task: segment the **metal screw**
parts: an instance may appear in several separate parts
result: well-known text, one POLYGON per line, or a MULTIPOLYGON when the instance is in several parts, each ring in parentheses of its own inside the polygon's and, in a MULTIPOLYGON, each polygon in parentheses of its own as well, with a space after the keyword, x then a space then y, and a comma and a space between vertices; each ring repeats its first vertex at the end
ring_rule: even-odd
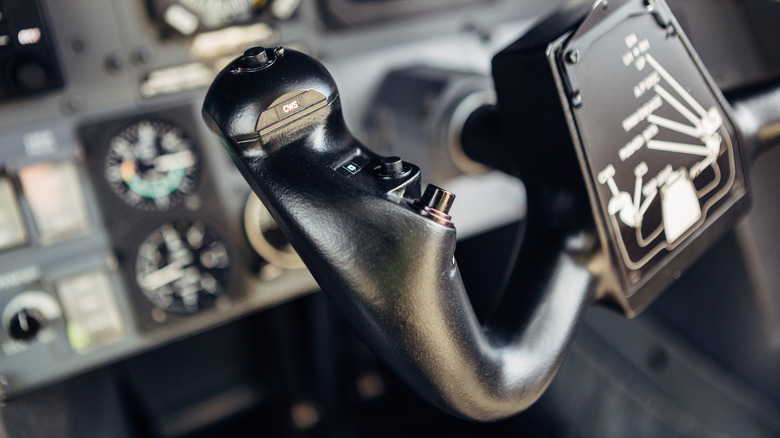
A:
POLYGON ((154 55, 154 49, 150 46, 141 46, 134 51, 133 56, 133 61, 137 64, 141 64, 141 65, 149 63, 152 59, 154 55))
POLYGON ((576 64, 579 62, 580 58, 580 54, 579 50, 575 49, 571 49, 566 53, 565 57, 566 61, 570 64, 576 64))
POLYGON ((61 102, 61 110, 66 114, 70 114, 75 113, 83 109, 85 105, 84 98, 79 94, 73 94, 63 98, 61 102))
POLYGON ((571 98, 571 102, 572 104, 575 108, 579 108, 583 106, 583 102, 582 98, 581 93, 577 92, 571 98))
POLYGON ((124 55, 120 52, 112 52, 106 56, 104 63, 106 70, 110 73, 114 74, 118 73, 123 70, 125 66, 125 62, 124 55))
POLYGON ((79 37, 77 37, 72 40, 71 41, 71 47, 74 52, 79 54, 84 52, 86 48, 86 44, 84 40, 79 37))

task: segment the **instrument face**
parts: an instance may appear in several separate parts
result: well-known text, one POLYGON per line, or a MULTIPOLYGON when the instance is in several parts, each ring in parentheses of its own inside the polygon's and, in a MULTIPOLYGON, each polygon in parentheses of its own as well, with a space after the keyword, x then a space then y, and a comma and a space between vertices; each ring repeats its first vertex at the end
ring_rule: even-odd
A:
POLYGON ((581 147, 581 162, 587 179, 591 180, 595 207, 606 230, 605 234, 626 290, 630 290, 648 280, 673 259, 694 238, 699 238, 714 221, 740 197, 744 184, 736 134, 720 97, 664 5, 645 6, 644 2, 634 1, 611 6, 597 6, 579 28, 560 49, 559 58, 574 125, 581 147))
POLYGON ((156 306, 166 311, 176 313, 194 313, 203 308, 210 307, 222 292, 228 275, 229 260, 226 248, 214 231, 210 229, 201 221, 181 221, 166 224, 151 233, 140 245, 136 259, 136 277, 137 283, 144 295, 156 306))
POLYGON ((172 29, 179 35, 190 36, 199 32, 217 29, 232 25, 244 23, 251 21, 265 8, 267 1, 263 0, 150 0, 149 5, 152 18, 165 28, 172 29))
POLYGON ((115 194, 128 205, 146 211, 165 211, 176 205, 188 194, 193 193, 197 181, 198 161, 192 142, 180 128, 165 122, 149 120, 141 120, 127 127, 110 139, 106 156, 104 176, 115 194))

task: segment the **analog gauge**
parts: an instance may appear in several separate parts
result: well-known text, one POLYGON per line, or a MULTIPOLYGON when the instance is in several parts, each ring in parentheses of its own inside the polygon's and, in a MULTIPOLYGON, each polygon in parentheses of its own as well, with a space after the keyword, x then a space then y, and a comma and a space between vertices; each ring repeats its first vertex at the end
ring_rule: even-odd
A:
POLYGON ((253 249, 265 260, 275 266, 288 269, 296 269, 305 268, 304 264, 266 208, 255 194, 251 193, 247 200, 244 212, 244 226, 247 237, 253 249))
POLYGON ((154 18, 161 21, 168 27, 173 29, 182 35, 189 36, 201 31, 217 29, 231 25, 251 21, 266 4, 267 0, 153 0, 151 5, 154 18))
POLYGON ((179 0, 180 4, 184 6, 197 15, 204 26, 208 28, 216 28, 228 25, 234 23, 248 20, 254 13, 265 5, 266 0, 179 0))
POLYGON ((188 314, 210 306, 222 292, 228 276, 229 260, 227 248, 214 232, 201 221, 180 221, 164 225, 156 230, 143 241, 138 250, 135 266, 136 281, 142 292, 156 306, 171 313, 188 314))
POLYGON ((198 171, 198 160, 193 148, 193 143, 181 128, 160 121, 142 120, 127 127, 110 139, 106 156, 104 175, 114 193, 128 205, 146 211, 165 211, 181 202, 182 198, 194 190, 198 171))

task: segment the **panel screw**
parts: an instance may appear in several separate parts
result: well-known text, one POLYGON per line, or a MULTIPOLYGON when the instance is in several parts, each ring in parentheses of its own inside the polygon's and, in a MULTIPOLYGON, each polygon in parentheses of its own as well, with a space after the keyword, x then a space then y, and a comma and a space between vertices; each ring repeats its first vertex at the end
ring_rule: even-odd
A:
POLYGON ((76 113, 84 108, 85 104, 84 98, 79 94, 73 94, 67 96, 62 99, 61 104, 61 109, 63 113, 68 114, 76 113))
POLYGON ((571 49, 566 53, 565 57, 566 61, 570 64, 576 64, 579 62, 580 58, 580 54, 579 50, 575 49, 571 49))
POLYGON ((110 73, 114 74, 118 73, 124 69, 125 65, 125 60, 123 54, 120 52, 112 52, 107 55, 104 61, 104 66, 106 70, 110 73))
POLYGON ((577 92, 571 98, 571 102, 572 104, 575 108, 579 108, 583 106, 583 102, 582 98, 581 93, 577 92))
POLYGON ((134 51, 132 56, 133 60, 136 64, 147 64, 151 61, 154 56, 154 49, 150 46, 141 46, 134 51))
POLYGON ((71 48, 74 52, 79 54, 84 52, 85 51, 87 46, 86 45, 85 41, 81 38, 79 37, 75 37, 77 38, 72 39, 70 44, 71 48))

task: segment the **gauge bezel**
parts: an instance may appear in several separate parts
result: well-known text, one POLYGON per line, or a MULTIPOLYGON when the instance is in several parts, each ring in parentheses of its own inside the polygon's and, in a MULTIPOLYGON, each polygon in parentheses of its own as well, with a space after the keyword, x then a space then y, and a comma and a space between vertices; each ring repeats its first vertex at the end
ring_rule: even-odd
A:
MULTIPOLYGON (((114 195, 127 206, 134 209, 147 212, 162 212, 169 211, 182 204, 187 197, 195 193, 198 189, 201 173, 201 157, 197 143, 184 127, 163 119, 155 117, 140 117, 127 123, 122 127, 114 131, 107 140, 102 158, 104 180, 108 185, 114 195), (137 137, 139 128, 144 123, 151 125, 155 131, 155 142, 154 147, 159 151, 160 147, 158 138, 161 132, 170 133, 178 130, 181 143, 187 144, 187 150, 193 154, 195 159, 193 164, 182 169, 182 175, 175 188, 162 196, 154 197, 145 196, 132 188, 124 178, 113 181, 109 175, 113 165, 118 166, 116 171, 122 173, 121 167, 124 163, 111 158, 118 153, 114 142, 126 135, 130 135, 130 131, 134 130, 137 137), (131 194, 138 198, 134 203, 130 201, 131 194), (167 203, 161 204, 161 199, 166 199, 167 203)), ((137 147, 137 138, 135 143, 131 143, 131 147, 137 147)), ((151 184, 142 179, 143 184, 151 184)), ((158 155, 159 158, 166 155, 158 155)))
MULTIPOLYGON (((218 228, 212 225, 206 220, 198 218, 182 218, 159 224, 147 234, 138 244, 132 265, 133 269, 134 285, 145 299, 155 308, 160 309, 170 314, 187 315, 193 315, 214 307, 219 297, 225 294, 231 277, 233 257, 228 240, 218 232, 218 228), (147 277, 142 277, 141 267, 149 260, 140 258, 148 246, 155 255, 160 255, 160 245, 165 244, 165 227, 171 227, 181 240, 186 241, 181 228, 186 228, 188 232, 198 223, 203 225, 203 240, 208 236, 208 245, 217 243, 222 247, 226 261, 226 266, 210 268, 202 266, 200 258, 187 262, 178 267, 182 278, 187 275, 187 270, 193 265, 202 277, 204 270, 208 272, 216 282, 214 291, 207 291, 201 295, 202 289, 197 290, 198 299, 194 308, 184 305, 178 292, 172 292, 173 299, 166 305, 160 294, 161 290, 177 283, 180 279, 168 281, 159 287, 150 288, 142 284, 142 278, 147 279, 150 273, 146 273, 147 277), (201 300, 202 296, 209 299, 205 301, 201 300)), ((164 259, 157 261, 165 266, 157 266, 158 272, 177 263, 170 259, 170 253, 164 259)), ((191 248, 191 243, 187 242, 187 250, 190 256, 196 256, 200 257, 203 247, 191 248)), ((152 253, 144 255, 147 259, 152 253)))

